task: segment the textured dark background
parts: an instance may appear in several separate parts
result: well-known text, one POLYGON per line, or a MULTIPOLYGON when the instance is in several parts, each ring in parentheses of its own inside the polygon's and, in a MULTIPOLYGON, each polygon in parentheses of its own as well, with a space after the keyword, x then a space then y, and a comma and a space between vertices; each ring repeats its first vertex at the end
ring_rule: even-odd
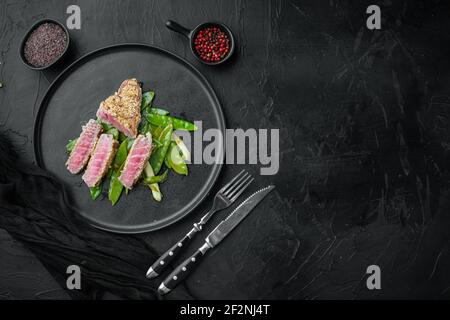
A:
MULTIPOLYGON (((12 139, 25 161, 33 162, 32 137, 33 118, 43 94, 59 70, 51 72, 34 72, 24 67, 18 57, 18 48, 22 35, 35 20, 45 17, 65 20, 68 4, 78 4, 82 11, 82 29, 70 31, 75 47, 74 57, 106 45, 125 42, 140 42, 154 44, 175 52, 195 63, 211 82, 221 100, 229 128, 280 128, 281 168, 276 176, 258 178, 258 186, 275 183, 278 189, 227 240, 210 255, 174 296, 192 298, 356 299, 369 298, 450 298, 450 201, 449 196, 450 104, 449 73, 450 7, 444 1, 137 1, 18 1, 0 0, 0 79, 5 85, 0 90, 0 126, 12 139), (216 69, 198 65, 190 54, 186 40, 166 30, 164 23, 169 18, 191 27, 208 20, 222 21, 231 27, 237 37, 238 51, 233 62, 222 68, 216 69), (366 28, 366 7, 377 3, 382 9, 382 30, 373 32, 366 28), (378 264, 382 271, 382 290, 368 291, 365 284, 367 265, 378 264)), ((74 294, 61 291, 38 262, 31 263, 33 247, 25 249, 0 231, 0 296, 6 298, 46 297, 46 290, 62 298, 74 294)), ((198 211, 182 221, 166 229, 138 237, 160 252, 182 235, 207 207, 207 200, 198 211)), ((219 186, 241 168, 228 165, 219 179, 219 186)), ((63 286, 65 270, 51 270, 63 286)), ((257 166, 246 167, 257 175, 257 166)), ((84 297, 96 296, 83 291, 84 297)), ((216 216, 210 228, 221 218, 216 216)))

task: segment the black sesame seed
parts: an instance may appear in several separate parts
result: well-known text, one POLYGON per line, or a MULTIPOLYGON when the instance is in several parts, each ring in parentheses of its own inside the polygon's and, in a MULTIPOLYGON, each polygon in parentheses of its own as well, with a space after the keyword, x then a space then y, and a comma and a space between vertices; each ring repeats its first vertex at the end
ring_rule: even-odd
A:
POLYGON ((24 47, 24 56, 28 63, 35 67, 44 67, 50 65, 62 55, 67 45, 67 36, 65 32, 59 25, 52 23, 43 23, 36 28, 29 36, 24 47))

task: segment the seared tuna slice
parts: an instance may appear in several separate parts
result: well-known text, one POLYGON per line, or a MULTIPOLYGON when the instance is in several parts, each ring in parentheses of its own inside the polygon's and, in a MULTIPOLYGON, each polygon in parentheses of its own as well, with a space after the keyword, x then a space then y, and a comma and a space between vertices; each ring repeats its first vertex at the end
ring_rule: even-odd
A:
POLYGON ((84 168, 88 161, 91 154, 94 149, 97 142, 98 138, 102 131, 102 126, 94 120, 90 119, 87 124, 82 127, 82 132, 77 140, 75 145, 66 163, 67 169, 73 174, 77 174, 84 168))
POLYGON ((100 106, 97 112, 97 117, 103 121, 112 125, 129 137, 136 137, 137 135, 138 125, 141 119, 140 111, 142 95, 142 90, 138 81, 134 78, 123 81, 119 89, 116 93, 100 103, 100 106))
POLYGON ((124 167, 118 179, 126 188, 131 189, 136 182, 139 178, 150 156, 152 148, 152 138, 150 132, 145 135, 139 135, 135 140, 130 150, 124 165, 124 167))
POLYGON ((99 139, 89 162, 87 168, 82 177, 82 178, 88 187, 94 187, 98 185, 103 177, 107 172, 115 155, 118 146, 118 142, 114 139, 112 134, 102 134, 99 139))

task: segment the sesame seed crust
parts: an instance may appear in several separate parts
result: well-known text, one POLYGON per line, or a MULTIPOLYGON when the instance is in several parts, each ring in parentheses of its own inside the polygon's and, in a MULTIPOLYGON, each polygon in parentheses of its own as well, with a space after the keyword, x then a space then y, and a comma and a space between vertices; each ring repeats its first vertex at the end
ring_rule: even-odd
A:
POLYGON ((125 128, 131 132, 134 138, 137 134, 138 125, 141 119, 140 111, 142 95, 142 90, 138 81, 134 78, 123 81, 117 92, 100 103, 100 109, 111 117, 113 118, 125 128))

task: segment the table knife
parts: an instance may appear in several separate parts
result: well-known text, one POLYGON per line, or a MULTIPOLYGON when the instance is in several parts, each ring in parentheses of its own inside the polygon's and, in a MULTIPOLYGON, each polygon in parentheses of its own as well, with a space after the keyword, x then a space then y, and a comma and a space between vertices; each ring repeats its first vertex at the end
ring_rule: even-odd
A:
POLYGON ((205 242, 196 252, 177 267, 173 271, 161 284, 158 289, 159 294, 167 294, 172 290, 188 276, 205 255, 208 250, 213 248, 217 245, 242 221, 276 186, 271 185, 254 193, 240 204, 228 217, 224 220, 206 237, 205 242))

